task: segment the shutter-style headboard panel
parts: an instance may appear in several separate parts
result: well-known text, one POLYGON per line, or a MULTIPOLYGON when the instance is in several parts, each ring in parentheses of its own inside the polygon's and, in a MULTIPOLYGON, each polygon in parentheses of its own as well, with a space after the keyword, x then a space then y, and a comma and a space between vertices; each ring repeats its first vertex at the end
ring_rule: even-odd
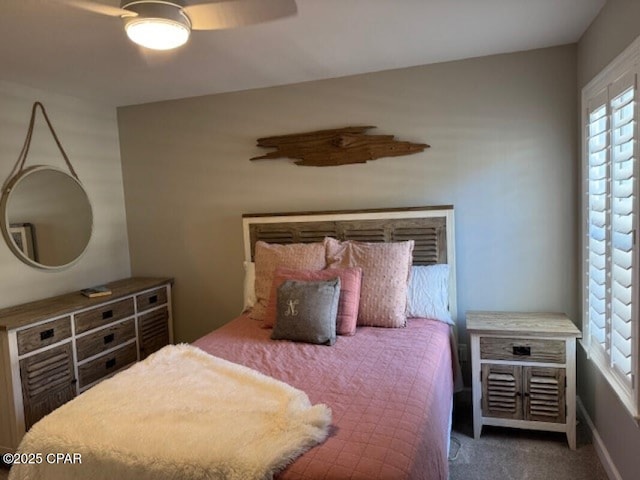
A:
POLYGON ((436 206, 400 209, 386 209, 347 211, 262 214, 244 214, 243 219, 245 260, 252 261, 255 253, 255 243, 260 240, 269 243, 279 244, 321 242, 325 237, 329 236, 342 240, 354 240, 366 242, 385 242, 415 240, 413 265, 428 265, 447 262, 450 266, 450 303, 452 315, 455 319, 455 247, 453 206, 436 206))
POLYGON ((446 217, 428 217, 426 218, 411 218, 356 220, 329 220, 313 222, 261 223, 249 223, 249 234, 252 260, 255 253, 255 242, 260 241, 283 244, 320 242, 326 237, 332 237, 342 240, 353 240, 365 242, 383 242, 415 240, 413 265, 429 265, 439 263, 447 263, 446 234, 446 217))

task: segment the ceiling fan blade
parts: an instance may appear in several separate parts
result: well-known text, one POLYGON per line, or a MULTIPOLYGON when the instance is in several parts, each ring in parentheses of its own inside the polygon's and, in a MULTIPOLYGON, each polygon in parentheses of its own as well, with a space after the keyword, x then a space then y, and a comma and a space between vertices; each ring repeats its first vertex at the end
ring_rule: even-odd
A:
POLYGON ((184 7, 183 10, 191 21, 193 30, 209 30, 230 28, 264 22, 297 14, 297 6, 294 0, 226 0, 216 2, 192 5, 184 7))
POLYGON ((76 8, 103 15, 115 17, 130 16, 135 16, 135 13, 124 9, 90 1, 76 0, 55 0, 61 3, 76 8))

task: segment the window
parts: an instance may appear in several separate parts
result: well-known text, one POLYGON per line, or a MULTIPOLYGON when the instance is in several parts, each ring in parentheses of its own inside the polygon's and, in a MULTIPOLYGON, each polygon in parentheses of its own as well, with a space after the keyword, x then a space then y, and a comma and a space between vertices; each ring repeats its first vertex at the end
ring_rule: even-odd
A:
POLYGON ((637 382, 639 358, 638 353, 638 307, 640 303, 638 296, 638 247, 636 239, 639 208, 638 201, 638 122, 640 110, 638 100, 638 62, 640 58, 640 38, 584 88, 582 97, 583 123, 584 236, 583 241, 583 346, 633 416, 639 417, 640 399, 637 382))

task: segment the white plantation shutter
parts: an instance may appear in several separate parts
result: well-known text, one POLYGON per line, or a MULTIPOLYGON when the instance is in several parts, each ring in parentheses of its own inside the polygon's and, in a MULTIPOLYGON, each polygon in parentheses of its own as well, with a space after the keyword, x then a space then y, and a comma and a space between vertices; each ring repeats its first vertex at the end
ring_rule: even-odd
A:
POLYGON ((587 139, 588 167, 588 246, 589 253, 587 272, 589 280, 588 315, 589 319, 590 347, 601 347, 603 355, 606 349, 606 319, 607 315, 606 300, 607 280, 606 267, 608 208, 608 185, 607 181, 608 171, 608 120, 606 98, 595 98, 596 108, 589 113, 588 135, 587 139))
POLYGON ((611 363, 616 373, 623 376, 622 381, 627 384, 628 388, 632 390, 632 342, 631 333, 632 315, 634 223, 635 144, 637 140, 635 136, 635 88, 633 84, 611 100, 611 241, 611 363))
POLYGON ((583 345, 623 402, 634 416, 638 416, 640 399, 636 377, 638 373, 638 255, 636 236, 638 212, 638 98, 637 83, 638 73, 637 60, 640 56, 640 42, 635 47, 636 52, 610 67, 586 87, 583 93, 585 136, 584 141, 585 211, 584 268, 584 332, 583 345))

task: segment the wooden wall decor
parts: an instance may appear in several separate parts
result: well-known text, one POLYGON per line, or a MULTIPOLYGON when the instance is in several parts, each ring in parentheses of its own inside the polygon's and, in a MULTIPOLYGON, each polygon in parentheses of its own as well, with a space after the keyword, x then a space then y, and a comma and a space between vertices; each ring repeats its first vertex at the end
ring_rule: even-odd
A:
POLYGON ((294 164, 302 166, 333 166, 362 163, 384 157, 402 156, 424 151, 429 145, 396 140, 393 135, 365 135, 366 131, 377 127, 373 126, 363 126, 359 127, 349 127, 270 137, 260 138, 257 142, 258 147, 276 148, 276 150, 249 160, 257 160, 283 158, 299 159, 294 164))

